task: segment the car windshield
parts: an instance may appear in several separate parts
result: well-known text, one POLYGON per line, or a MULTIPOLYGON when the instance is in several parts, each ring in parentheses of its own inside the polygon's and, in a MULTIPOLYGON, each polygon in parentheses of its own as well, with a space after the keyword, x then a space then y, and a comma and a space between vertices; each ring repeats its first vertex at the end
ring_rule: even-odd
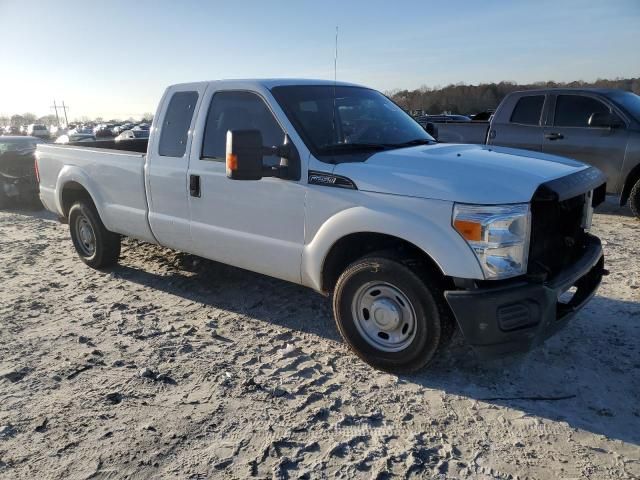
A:
POLYGON ((631 92, 625 91, 616 91, 609 95, 612 100, 621 108, 629 114, 634 117, 636 121, 640 122, 640 96, 631 92))
POLYGON ((374 90, 360 87, 324 85, 311 86, 282 86, 273 88, 272 92, 292 123, 307 145, 317 156, 336 156, 362 151, 372 151, 404 147, 429 143, 435 141, 422 127, 398 106, 382 94, 374 90))

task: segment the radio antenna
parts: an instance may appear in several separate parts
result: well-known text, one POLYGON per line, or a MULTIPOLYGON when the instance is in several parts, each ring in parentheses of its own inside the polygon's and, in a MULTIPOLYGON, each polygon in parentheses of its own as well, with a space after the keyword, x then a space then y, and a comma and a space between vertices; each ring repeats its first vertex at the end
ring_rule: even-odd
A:
POLYGON ((333 98, 333 114, 332 124, 334 136, 334 143, 339 143, 337 136, 336 113, 336 94, 337 72, 337 68, 338 46, 338 27, 336 24, 335 39, 334 66, 334 75, 333 98))
POLYGON ((335 40, 335 44, 334 65, 334 87, 337 80, 337 68, 338 48, 338 34, 339 32, 338 27, 336 24, 335 40))

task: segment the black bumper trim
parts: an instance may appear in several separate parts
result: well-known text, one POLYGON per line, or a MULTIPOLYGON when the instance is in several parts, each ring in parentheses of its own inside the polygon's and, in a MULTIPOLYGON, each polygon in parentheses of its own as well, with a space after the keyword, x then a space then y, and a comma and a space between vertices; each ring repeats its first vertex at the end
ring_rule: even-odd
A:
POLYGON ((556 277, 544 283, 535 283, 531 281, 523 280, 504 286, 471 290, 451 290, 445 292, 445 297, 467 342, 475 348, 481 356, 490 357, 511 352, 526 351, 539 344, 565 326, 568 322, 595 294, 604 273, 604 259, 600 239, 589 235, 588 243, 582 256, 575 264, 559 273, 556 277), (560 295, 571 287, 577 287, 570 302, 562 303, 558 301, 560 295))

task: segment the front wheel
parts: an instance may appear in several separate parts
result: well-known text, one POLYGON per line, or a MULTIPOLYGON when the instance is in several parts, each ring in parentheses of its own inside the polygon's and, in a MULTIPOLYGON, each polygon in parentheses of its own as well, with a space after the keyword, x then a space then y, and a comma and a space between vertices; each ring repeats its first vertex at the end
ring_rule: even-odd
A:
POLYGON ((440 343, 445 319, 442 312, 446 308, 435 283, 426 278, 421 278, 412 270, 394 259, 383 257, 365 257, 351 264, 339 278, 334 293, 333 306, 336 323, 343 338, 358 356, 376 368, 397 373, 411 372, 425 366, 434 356, 440 343))
POLYGON ((71 237, 75 248, 82 261, 93 268, 102 268, 116 264, 120 254, 121 240, 119 235, 107 230, 100 219, 98 214, 94 207, 84 202, 78 202, 72 206, 69 212, 69 224, 71 237))

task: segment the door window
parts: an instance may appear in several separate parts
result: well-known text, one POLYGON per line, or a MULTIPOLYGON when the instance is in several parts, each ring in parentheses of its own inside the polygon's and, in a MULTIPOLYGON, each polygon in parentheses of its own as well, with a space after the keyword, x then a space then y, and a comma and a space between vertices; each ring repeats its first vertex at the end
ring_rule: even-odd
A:
MULTIPOLYGON (((202 154, 203 159, 224 161, 226 150, 226 135, 228 130, 259 130, 262 135, 264 146, 274 146, 281 145, 284 140, 284 132, 263 100, 254 93, 238 91, 223 91, 215 94, 212 99, 207 118, 203 141, 202 154)), ((280 158, 273 156, 265 157, 265 165, 276 165, 280 163, 280 158)))
POLYGON ((525 96, 519 99, 515 107, 511 117, 510 122, 513 123, 528 125, 539 125, 540 119, 545 97, 544 95, 533 95, 529 96, 525 96))
POLYGON ((609 113, 609 108, 601 102, 593 98, 579 95, 558 95, 556 102, 555 110, 554 125, 562 127, 588 127, 589 119, 593 113, 609 113))
POLYGON ((184 91, 174 93, 170 101, 162 124, 159 145, 159 156, 182 157, 185 153, 189 129, 199 94, 195 91, 184 91))

